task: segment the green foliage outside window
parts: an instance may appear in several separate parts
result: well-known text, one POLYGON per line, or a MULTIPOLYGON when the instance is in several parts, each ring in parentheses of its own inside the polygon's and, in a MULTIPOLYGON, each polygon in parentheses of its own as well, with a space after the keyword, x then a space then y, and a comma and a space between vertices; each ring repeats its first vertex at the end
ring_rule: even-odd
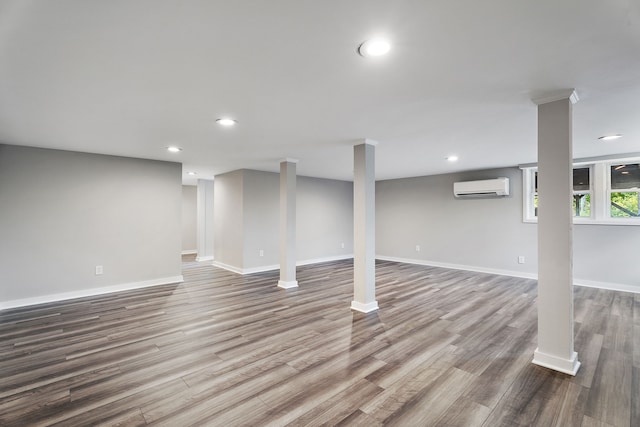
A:
POLYGON ((576 217, 591 217, 591 207, 590 194, 573 194, 573 215, 576 217))
POLYGON ((611 217, 639 217, 640 215, 639 206, 640 192, 612 192, 611 195, 611 210, 610 208, 611 217))

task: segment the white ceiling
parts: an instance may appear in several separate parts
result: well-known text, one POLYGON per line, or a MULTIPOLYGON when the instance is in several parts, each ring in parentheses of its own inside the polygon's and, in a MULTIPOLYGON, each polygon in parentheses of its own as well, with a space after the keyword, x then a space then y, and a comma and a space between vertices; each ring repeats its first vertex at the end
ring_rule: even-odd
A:
POLYGON ((282 157, 299 158, 298 174, 348 180, 352 178, 352 145, 362 137, 377 140, 376 178, 383 179, 513 165, 536 161, 536 108, 530 99, 552 90, 576 88, 581 101, 574 106, 574 156, 584 157, 640 151, 640 0, 439 0, 323 0, 186 1, 132 0, 0 0, 0 142, 182 162, 184 171, 196 171, 200 179, 240 168, 276 171, 282 157), (392 41, 392 50, 386 57, 365 59, 356 53, 359 43, 375 35, 385 35, 392 41), (238 126, 224 129, 213 121, 222 115, 238 119, 238 126), (597 136, 619 132, 626 136, 615 142, 598 142, 597 136), (185 149, 179 154, 167 153, 166 146, 174 144, 185 149), (461 157, 455 165, 444 161, 452 153, 461 157))

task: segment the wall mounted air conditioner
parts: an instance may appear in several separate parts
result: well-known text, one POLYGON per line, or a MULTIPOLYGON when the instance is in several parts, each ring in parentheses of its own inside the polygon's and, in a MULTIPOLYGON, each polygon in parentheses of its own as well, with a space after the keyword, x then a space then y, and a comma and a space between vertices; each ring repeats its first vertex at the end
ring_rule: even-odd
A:
POLYGON ((476 198, 499 197, 504 197, 509 195, 509 178, 503 177, 493 179, 473 181, 459 182, 454 182, 454 196, 457 198, 476 198))

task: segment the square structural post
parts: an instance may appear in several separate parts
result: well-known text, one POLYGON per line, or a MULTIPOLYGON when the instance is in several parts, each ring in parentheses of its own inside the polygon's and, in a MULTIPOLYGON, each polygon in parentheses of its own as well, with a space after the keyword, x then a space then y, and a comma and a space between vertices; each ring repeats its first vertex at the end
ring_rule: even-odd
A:
POLYGON ((572 106, 578 99, 574 90, 568 90, 543 99, 533 100, 538 106, 538 256, 538 346, 534 354, 533 363, 541 366, 572 375, 576 374, 580 366, 574 346, 573 301, 573 253, 572 230, 573 221, 572 202, 573 187, 572 178, 572 106))
POLYGON ((354 299, 351 305, 352 310, 367 313, 378 309, 378 304, 375 298, 375 149, 376 141, 364 140, 364 142, 354 146, 354 299))
POLYGON ((280 164, 280 279, 277 285, 282 288, 293 288, 299 286, 296 277, 296 166, 297 160, 293 159, 285 159, 280 164))

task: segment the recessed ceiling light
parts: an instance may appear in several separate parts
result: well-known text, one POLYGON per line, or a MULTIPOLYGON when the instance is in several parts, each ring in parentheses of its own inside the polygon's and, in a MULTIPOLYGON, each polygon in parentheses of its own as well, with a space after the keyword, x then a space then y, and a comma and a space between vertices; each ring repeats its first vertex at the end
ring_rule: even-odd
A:
POLYGON ((237 122, 236 120, 228 118, 220 118, 216 120, 217 123, 223 126, 232 126, 236 124, 237 122))
POLYGON ((454 162, 458 161, 458 156, 452 155, 447 157, 446 156, 446 160, 450 162, 454 162))
POLYGON ((624 135, 620 134, 617 134, 613 135, 607 135, 599 137, 598 139, 604 141, 609 141, 618 139, 622 137, 624 135))
POLYGON ((167 147, 168 152, 177 153, 183 150, 182 149, 182 148, 175 146, 171 146, 167 147))
POLYGON ((379 38, 375 38, 373 39, 367 40, 360 45, 358 49, 359 54, 364 57, 373 57, 380 56, 384 55, 388 53, 391 47, 390 43, 387 40, 379 38))
POLYGON ((193 176, 197 175, 197 173, 192 171, 190 171, 186 173, 189 174, 187 175, 193 176))

